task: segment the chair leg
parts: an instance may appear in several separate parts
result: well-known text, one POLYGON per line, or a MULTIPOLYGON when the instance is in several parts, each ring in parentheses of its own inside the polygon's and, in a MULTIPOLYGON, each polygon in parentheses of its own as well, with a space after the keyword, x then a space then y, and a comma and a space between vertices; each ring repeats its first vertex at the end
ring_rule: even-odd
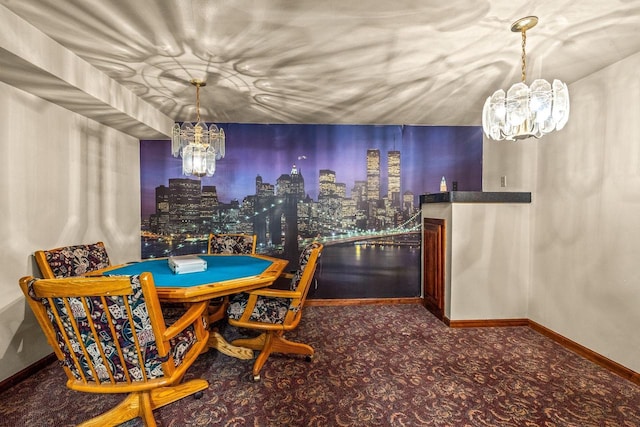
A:
POLYGON ((156 423, 153 415, 153 410, 181 399, 209 387, 206 380, 199 379, 195 379, 174 386, 162 387, 143 392, 134 392, 129 394, 120 404, 108 411, 98 416, 78 425, 84 427, 94 427, 117 426, 125 422, 138 417, 142 418, 146 427, 156 427, 156 423))
POLYGON ((201 379, 194 379, 172 386, 159 388, 151 390, 150 397, 151 408, 154 410, 161 407, 208 388, 208 381, 201 379))
MULTIPOLYGON (((96 427, 117 426, 127 421, 131 420, 140 416, 141 412, 144 412, 140 405, 144 404, 144 399, 140 399, 142 394, 147 392, 133 392, 128 395, 120 404, 108 411, 98 416, 79 424, 78 427, 96 427)), ((151 427, 155 427, 156 425, 152 415, 151 420, 145 420, 147 426, 151 427)))
POLYGON ((266 361, 272 352, 274 342, 273 338, 274 334, 271 332, 267 332, 269 333, 263 334, 265 338, 264 344, 258 356, 255 361, 252 369, 252 373, 254 380, 260 380, 260 371, 264 365, 266 361))
POLYGON ((150 397, 150 393, 140 393, 140 402, 139 415, 143 422, 145 427, 156 427, 156 422, 153 413, 153 409, 150 397))
POLYGON ((253 366, 252 372, 254 379, 258 380, 260 377, 260 371, 271 353, 296 354, 306 355, 311 357, 314 353, 314 349, 310 346, 302 343, 298 343, 288 340, 284 336, 284 331, 269 331, 254 338, 234 340, 232 344, 249 348, 256 350, 260 350, 260 353, 256 359, 253 366))
POLYGON ((313 356, 314 350, 311 346, 303 343, 299 343, 288 340, 283 336, 283 331, 274 332, 273 343, 272 347, 271 352, 289 354, 297 354, 304 355, 313 356))

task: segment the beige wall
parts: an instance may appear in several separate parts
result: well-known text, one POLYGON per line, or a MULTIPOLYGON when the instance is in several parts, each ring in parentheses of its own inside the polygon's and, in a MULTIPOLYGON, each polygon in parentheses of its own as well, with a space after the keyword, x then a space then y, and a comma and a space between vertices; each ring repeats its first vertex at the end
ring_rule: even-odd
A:
POLYGON ((114 264, 140 258, 140 205, 139 144, 137 139, 102 125, 8 85, 0 82, 0 140, 1 154, 0 181, 2 192, 0 203, 0 229, 3 243, 0 248, 0 380, 5 379, 52 352, 35 321, 18 286, 18 279, 24 275, 39 274, 32 257, 33 252, 39 249, 104 240, 114 264))
POLYGON ((533 139, 516 142, 485 140, 483 150, 483 191, 531 191, 533 202, 524 209, 518 206, 446 204, 423 205, 423 215, 448 219, 453 230, 448 232, 451 245, 448 249, 446 315, 452 320, 526 317, 636 372, 640 372, 640 276, 640 119, 640 83, 637 72, 640 66, 639 53, 570 85, 572 115, 566 128, 537 140, 533 139), (507 176, 507 188, 500 187, 501 176, 507 176), (519 273, 513 269, 513 264, 524 270, 519 273))
POLYGON ((530 315, 531 319, 635 371, 640 372, 640 248, 640 102, 639 53, 569 86, 571 101, 571 117, 565 129, 540 141, 538 145, 538 155, 532 261, 533 270, 530 315))
POLYGON ((500 175, 508 175, 509 190, 532 191, 531 282, 528 312, 529 318, 570 339, 635 371, 640 373, 640 335, 637 331, 640 320, 640 181, 640 99, 634 95, 640 93, 640 82, 637 71, 640 66, 640 54, 636 54, 569 86, 571 99, 571 116, 566 128, 539 139, 514 143, 484 141, 483 179, 485 191, 500 191, 500 175))
POLYGON ((436 203, 422 205, 422 218, 445 218, 447 237, 445 275, 445 316, 451 320, 519 319, 527 317, 530 277, 530 205, 518 203, 436 203))
POLYGON ((529 218, 530 204, 502 203, 455 203, 452 210, 451 267, 451 298, 450 320, 504 319, 527 318, 530 254, 529 247, 530 229, 529 218))

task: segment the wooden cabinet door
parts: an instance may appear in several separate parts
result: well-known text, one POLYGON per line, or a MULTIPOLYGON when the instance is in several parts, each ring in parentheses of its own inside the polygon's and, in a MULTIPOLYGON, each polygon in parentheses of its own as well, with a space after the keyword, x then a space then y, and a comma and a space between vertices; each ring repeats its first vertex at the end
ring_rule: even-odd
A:
POLYGON ((446 240, 445 225, 445 219, 439 219, 425 218, 423 222, 423 263, 424 267, 423 276, 423 291, 425 307, 432 313, 441 320, 444 320, 444 294, 445 244, 446 240))

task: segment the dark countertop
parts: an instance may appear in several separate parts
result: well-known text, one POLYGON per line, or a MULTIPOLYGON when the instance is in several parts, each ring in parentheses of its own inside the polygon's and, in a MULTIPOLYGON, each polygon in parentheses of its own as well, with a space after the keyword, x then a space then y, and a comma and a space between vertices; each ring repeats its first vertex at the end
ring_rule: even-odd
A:
POLYGON ((449 192, 429 193, 420 196, 420 204, 429 203, 531 203, 531 192, 490 192, 468 191, 451 191, 449 192))

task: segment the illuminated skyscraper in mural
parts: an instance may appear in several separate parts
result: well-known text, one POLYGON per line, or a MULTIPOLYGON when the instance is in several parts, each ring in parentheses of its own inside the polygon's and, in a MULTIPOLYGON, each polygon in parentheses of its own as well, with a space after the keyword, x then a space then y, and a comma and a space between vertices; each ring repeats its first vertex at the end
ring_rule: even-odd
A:
POLYGON ((367 164, 367 201, 375 201, 379 199, 380 195, 380 150, 376 149, 367 149, 367 156, 366 160, 367 164))
POLYGON ((295 164, 294 164, 290 173, 291 177, 291 184, 290 193, 301 199, 305 197, 305 188, 304 179, 302 175, 301 170, 297 168, 295 164))
POLYGON ((255 181, 256 185, 256 191, 255 195, 259 198, 263 198, 268 197, 275 195, 275 189, 273 184, 268 183, 264 183, 262 177, 258 174, 255 181))
POLYGON ((319 196, 328 196, 336 194, 336 175, 335 171, 327 169, 321 169, 319 172, 319 196))
POLYGON ((388 173, 387 171, 388 178, 388 191, 387 196, 393 207, 399 207, 401 202, 400 200, 401 192, 401 155, 400 151, 388 151, 388 173))
POLYGON ((215 185, 202 185, 201 200, 200 208, 201 216, 201 222, 204 228, 204 229, 208 229, 211 223, 212 217, 215 207, 219 205, 217 193, 217 189, 215 185))
POLYGON ((197 231, 199 226, 201 210, 200 208, 201 202, 201 181, 187 178, 174 178, 169 180, 169 216, 170 228, 173 232, 182 233, 191 233, 197 231))
POLYGON ((152 232, 163 233, 168 229, 169 219, 169 188, 164 185, 162 185, 155 188, 155 213, 149 217, 149 226, 152 232))
POLYGON ((201 200, 201 204, 203 209, 211 209, 218 205, 217 189, 215 185, 206 185, 202 187, 201 200))
POLYGON ((409 212, 413 212, 414 206, 414 193, 410 191, 406 191, 403 195, 403 211, 409 212))
POLYGON ((304 179, 302 175, 294 164, 290 173, 291 174, 283 174, 277 179, 276 186, 276 196, 283 196, 288 195, 302 199, 305 195, 304 179))
POLYGON ((356 180, 353 187, 351 190, 351 196, 355 201, 358 208, 361 209, 363 208, 363 205, 366 200, 366 191, 367 185, 366 181, 360 180, 356 180))

